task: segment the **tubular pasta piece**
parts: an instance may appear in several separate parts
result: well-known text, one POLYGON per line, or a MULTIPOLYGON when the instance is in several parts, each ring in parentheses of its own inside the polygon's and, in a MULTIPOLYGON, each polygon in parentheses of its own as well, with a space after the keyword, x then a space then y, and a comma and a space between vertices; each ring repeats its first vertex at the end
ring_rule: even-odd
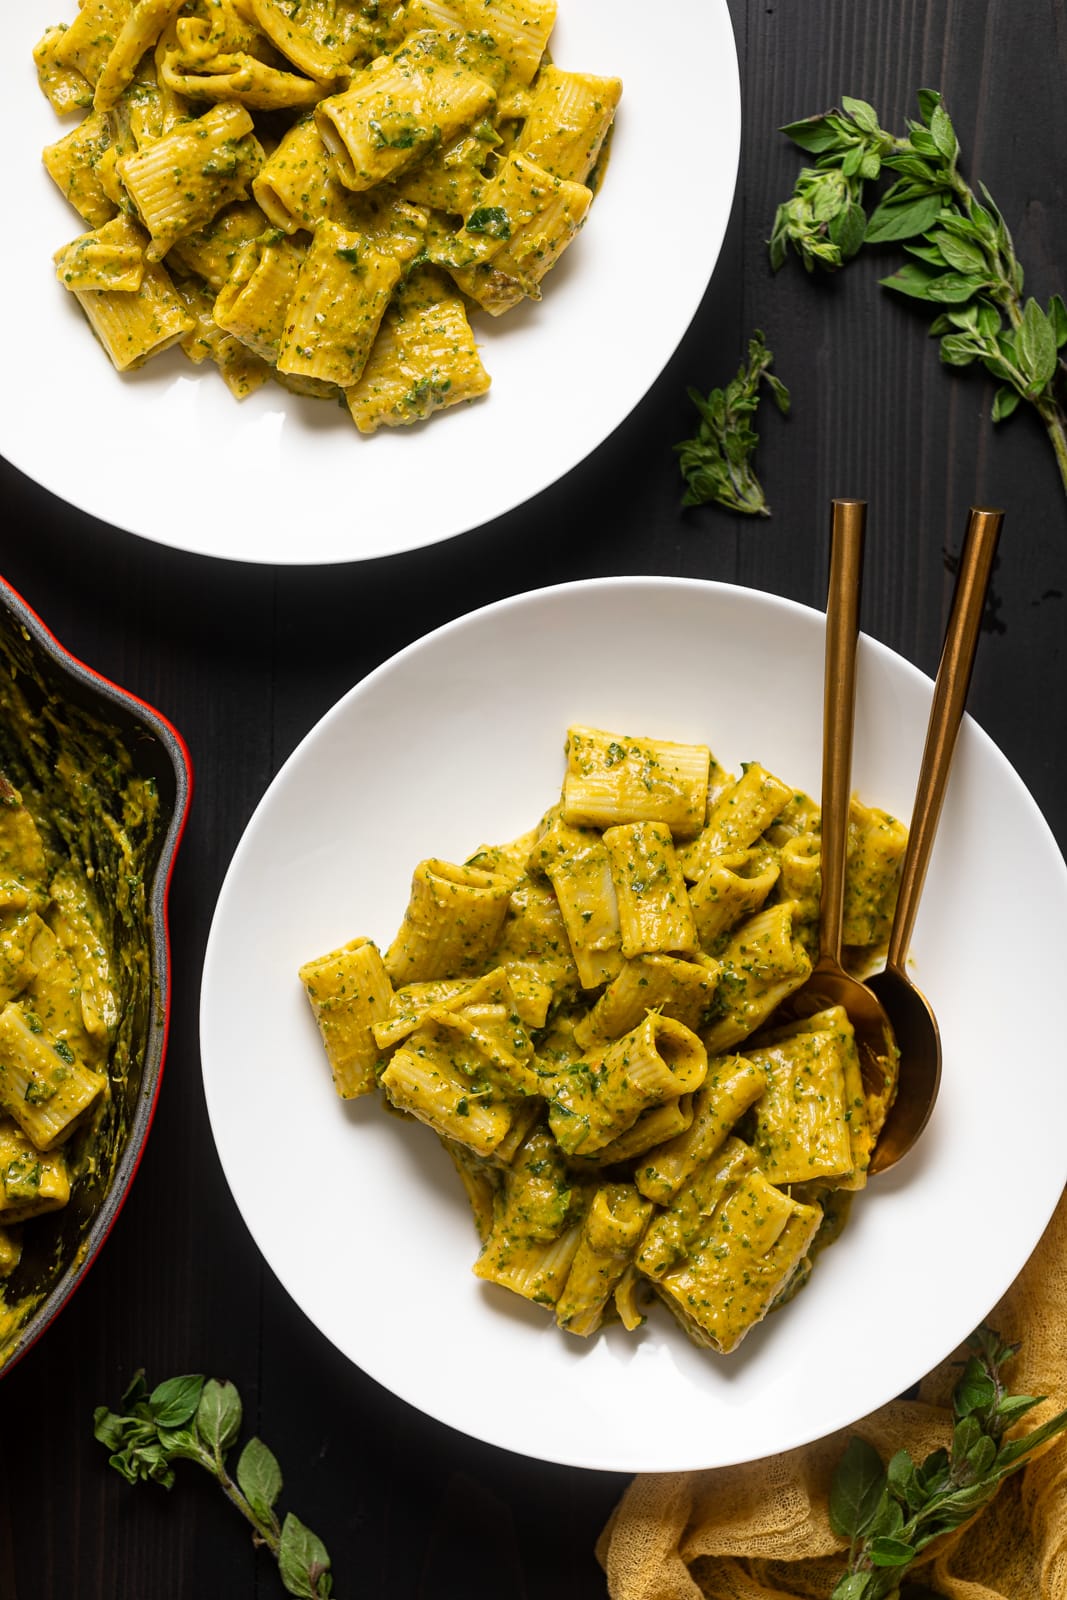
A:
POLYGON ((613 121, 622 94, 621 80, 565 71, 550 63, 543 65, 533 85, 532 100, 514 149, 555 177, 584 184, 595 165, 613 121))
POLYGON ((701 947, 709 952, 716 949, 722 937, 747 916, 760 909, 779 880, 782 868, 767 852, 749 848, 713 858, 704 873, 689 891, 689 902, 701 947))
POLYGON ((589 1336, 601 1326, 605 1309, 634 1255, 654 1209, 629 1184, 615 1183, 600 1187, 594 1195, 584 1219, 580 1241, 562 1292, 556 1304, 556 1320, 559 1326, 576 1335, 589 1336))
POLYGON ((370 434, 382 426, 404 426, 424 420, 436 411, 476 399, 489 391, 490 379, 482 363, 462 300, 458 295, 427 295, 425 301, 409 292, 399 296, 385 316, 359 380, 347 392, 347 404, 359 432, 370 434))
POLYGON ((543 57, 556 17, 556 0, 414 0, 409 9, 416 26, 421 22, 461 39, 464 58, 477 72, 492 80, 499 89, 508 78, 524 86, 532 81, 543 57))
POLYGON ((63 1156, 58 1153, 44 1154, 14 1122, 0 1119, 0 1224, 9 1226, 60 1208, 68 1203, 71 1189, 69 1172, 63 1156))
POLYGON ((323 94, 320 86, 304 77, 272 66, 246 53, 221 54, 204 63, 198 72, 181 71, 177 52, 166 52, 160 70, 160 80, 175 93, 195 100, 236 104, 255 110, 277 110, 307 108, 315 105, 323 94))
POLYGON ((321 100, 314 113, 323 139, 333 155, 341 182, 350 189, 363 190, 390 179, 415 162, 428 150, 445 141, 482 115, 494 103, 493 87, 462 66, 446 38, 430 29, 411 33, 392 54, 381 57, 354 75, 345 92, 321 100))
POLYGON ((245 246, 270 232, 270 222, 254 200, 236 201, 222 210, 203 228, 186 235, 172 245, 168 261, 182 271, 195 275, 217 294, 230 279, 241 251, 245 246))
POLYGON ((843 941, 845 945, 878 947, 887 943, 896 901, 902 863, 907 841, 907 831, 903 824, 883 810, 866 806, 853 798, 850 805, 848 848, 843 911, 843 941))
POLYGON ((467 215, 453 243, 441 253, 440 264, 447 266, 460 289, 491 315, 498 316, 526 299, 541 299, 541 281, 580 231, 592 199, 592 192, 584 186, 551 176, 526 158, 512 153, 485 187, 474 210, 467 215))
POLYGON ((718 798, 700 835, 680 852, 686 877, 693 881, 700 880, 715 857, 751 846, 772 823, 793 796, 794 791, 757 763, 747 763, 741 777, 718 798))
POLYGON ((650 1010, 674 1018, 698 1032, 714 996, 719 974, 719 964, 704 955, 690 961, 664 954, 641 955, 625 962, 591 1009, 575 1024, 575 1038, 584 1049, 630 1032, 650 1010))
POLYGON ((164 268, 157 263, 146 262, 140 289, 135 293, 124 291, 74 291, 96 335, 118 371, 133 370, 180 341, 196 326, 164 268))
POLYGON ((799 1184, 832 1179, 836 1188, 857 1189, 865 1184, 873 1141, 859 1058, 851 1023, 843 1007, 833 1007, 770 1033, 760 1047, 749 1051, 750 1060, 766 1074, 767 1086, 758 1103, 753 1144, 765 1174, 775 1184, 799 1184))
MULTIPOLYGON (((443 1137, 454 1139, 480 1156, 490 1156, 504 1140, 514 1122, 514 1107, 502 1098, 492 1096, 487 1084, 481 1085, 457 1065, 456 1040, 431 1022, 420 1028, 395 1050, 381 1076, 382 1087, 392 1104, 430 1126, 443 1137)), ((474 1051, 466 1056, 466 1065, 475 1065, 474 1051)))
POLYGON ((144 276, 146 235, 133 220, 123 213, 96 229, 79 237, 54 254, 57 278, 69 291, 116 291, 135 292, 140 289, 144 276))
POLYGON ((546 874, 555 893, 582 988, 591 989, 614 977, 622 967, 621 930, 610 859, 602 837, 592 829, 571 828, 557 819, 540 839, 536 853, 541 868, 546 874))
POLYGON ((771 1015, 778 1005, 803 984, 811 970, 811 959, 794 931, 794 908, 790 902, 766 907, 739 925, 720 954, 722 971, 713 1009, 719 1013, 701 1035, 710 1055, 724 1053, 750 1034, 771 1015))
POLYGON ((33 1014, 24 1012, 18 1002, 10 1002, 0 1013, 0 1105, 40 1151, 48 1151, 65 1141, 89 1114, 107 1089, 107 1078, 84 1067, 60 1038, 45 1032, 33 1014))
POLYGON ((258 26, 281 54, 321 86, 330 85, 349 76, 354 62, 365 60, 368 51, 367 31, 370 9, 363 3, 356 4, 351 0, 314 0, 297 7, 274 0, 248 0, 249 9, 258 26))
POLYGON ((58 115, 87 110, 93 105, 93 88, 83 74, 75 68, 63 64, 58 58, 57 50, 67 30, 64 26, 53 26, 48 28, 33 50, 39 86, 58 115))
POLYGON ((506 880, 475 868, 451 864, 432 857, 420 863, 414 873, 408 906, 400 929, 386 953, 384 962, 395 987, 414 982, 476 974, 498 939, 508 907, 509 891, 506 880))
POLYGON ((215 303, 214 318, 219 327, 236 337, 260 358, 272 365, 276 362, 284 332, 288 308, 296 287, 304 253, 303 247, 278 234, 269 234, 249 242, 238 251, 230 277, 220 290, 215 303))
POLYGON ((196 366, 208 360, 214 363, 232 395, 241 401, 269 380, 272 368, 239 340, 219 327, 214 318, 215 297, 205 285, 194 279, 177 279, 174 286, 195 323, 194 328, 179 341, 183 352, 196 366))
POLYGON ((133 80, 142 57, 154 46, 164 29, 186 0, 136 0, 117 33, 95 83, 94 106, 99 110, 109 110, 115 106, 123 92, 133 80))
POLYGON ((594 1155, 633 1125, 644 1110, 695 1091, 704 1079, 708 1058, 698 1036, 674 1020, 651 1013, 631 1033, 565 1067, 550 1082, 549 1127, 561 1148, 569 1154, 594 1155))
POLYGON ((684 879, 673 845, 670 829, 665 823, 650 821, 615 825, 605 830, 602 837, 608 852, 618 905, 622 952, 627 960, 643 954, 659 953, 690 954, 697 950, 697 932, 684 879))
POLYGON ((181 123, 144 149, 117 161, 117 171, 152 239, 146 253, 149 260, 160 260, 176 240, 205 226, 231 201, 244 197, 265 156, 254 134, 252 118, 243 106, 221 104, 189 123, 181 123))
MULTIPOLYGON (((793 1200, 772 1186, 754 1163, 723 1183, 718 1170, 714 1174, 715 1199, 703 1196, 694 1207, 688 1191, 683 1191, 671 1208, 649 1227, 646 1245, 677 1223, 670 1237, 672 1259, 652 1272, 658 1293, 694 1341, 729 1354, 764 1316, 800 1268, 822 1219, 821 1208, 793 1200)), ((638 1266, 644 1268, 646 1247, 638 1257, 638 1266)))
POLYGON ((622 735, 575 724, 567 732, 567 770, 563 786, 562 815, 567 824, 605 828, 622 822, 654 821, 666 823, 676 840, 698 832, 704 822, 711 756, 707 747, 622 735))
POLYGON ((668 1204, 696 1170, 720 1148, 744 1113, 759 1100, 766 1087, 766 1071, 744 1056, 725 1056, 709 1060, 706 1078, 693 1097, 693 1114, 688 1127, 653 1149, 639 1165, 635 1177, 637 1188, 649 1199, 660 1205, 668 1204))
POLYGON ((67 199, 91 227, 98 227, 114 216, 119 208, 105 187, 98 167, 110 144, 111 134, 108 118, 100 113, 92 112, 61 139, 45 148, 42 159, 47 172, 67 199))
POLYGON ((347 387, 359 380, 401 269, 396 259, 377 250, 362 234, 351 232, 328 220, 319 223, 303 260, 288 310, 276 362, 281 373, 313 378, 347 387))
POLYGON ((78 72, 94 86, 105 66, 114 44, 132 9, 132 0, 84 0, 76 17, 56 44, 54 54, 57 63, 78 72))
POLYGON ((377 1070, 384 1060, 374 1033, 374 1025, 386 1015, 394 993, 376 945, 361 937, 323 957, 301 966, 299 974, 316 1020, 333 1076, 334 1086, 341 1097, 347 1099, 371 1092, 375 1088, 377 1070))

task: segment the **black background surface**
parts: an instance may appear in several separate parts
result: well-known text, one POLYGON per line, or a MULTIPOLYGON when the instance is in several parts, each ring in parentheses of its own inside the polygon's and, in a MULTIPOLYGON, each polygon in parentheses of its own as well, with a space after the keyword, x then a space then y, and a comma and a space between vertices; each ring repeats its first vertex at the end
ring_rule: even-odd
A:
MULTIPOLYGON (((80 515, 0 461, 0 569, 73 653, 165 712, 188 740, 197 788, 171 896, 174 994, 170 1045, 158 1113, 138 1178, 108 1243, 69 1308, 0 1385, 0 1597, 4 1600, 241 1600, 282 1594, 274 1569, 206 1476, 187 1465, 174 1492, 122 1484, 91 1435, 93 1406, 116 1402, 138 1366, 154 1380, 188 1370, 232 1377, 244 1397, 248 1424, 278 1451, 286 1477, 285 1502, 324 1537, 333 1558, 338 1596, 394 1600, 590 1600, 607 1592, 592 1546, 626 1480, 527 1461, 470 1440, 426 1419, 364 1377, 319 1335, 263 1266, 231 1199, 212 1144, 201 1085, 197 1025, 200 967, 218 887, 248 817, 285 756, 343 692, 401 646, 471 608, 532 587, 599 574, 683 574, 755 587, 819 607, 825 598, 829 498, 841 494, 869 500, 864 629, 933 674, 969 504, 999 504, 1008 513, 969 708, 1023 777, 1063 844, 1067 503, 1049 443, 1032 414, 991 426, 992 379, 942 368, 925 312, 877 287, 900 254, 862 256, 836 279, 808 277, 795 260, 773 276, 765 247, 776 204, 790 192, 801 158, 777 128, 851 94, 871 100, 890 129, 915 114, 918 87, 941 87, 962 143, 966 173, 984 180, 1004 212, 1038 298, 1066 288, 1067 16, 1059 0, 730 0, 742 74, 744 136, 740 174, 727 240, 702 307, 660 381, 613 437, 556 486, 499 521, 425 550, 368 564, 302 570, 213 561, 158 547, 80 515), (789 420, 763 405, 758 463, 774 516, 762 522, 708 509, 683 512, 673 446, 695 423, 684 389, 725 382, 755 327, 763 328, 794 403, 789 420)), ((658 236, 653 197, 649 217, 635 217, 635 238, 658 236)), ((649 23, 669 28, 670 0, 649 23)))

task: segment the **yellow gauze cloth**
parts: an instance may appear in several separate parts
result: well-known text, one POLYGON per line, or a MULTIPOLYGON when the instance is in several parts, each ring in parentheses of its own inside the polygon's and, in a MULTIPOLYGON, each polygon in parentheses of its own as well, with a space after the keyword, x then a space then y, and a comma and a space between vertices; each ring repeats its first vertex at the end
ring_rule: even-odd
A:
MULTIPOLYGON (((841 1542, 827 1521, 829 1484, 851 1434, 863 1435, 887 1460, 896 1449, 907 1448, 917 1464, 932 1450, 950 1444, 952 1428, 951 1396, 965 1352, 960 1350, 923 1380, 916 1400, 897 1400, 848 1428, 806 1447, 740 1467, 636 1477, 613 1513, 596 1547, 612 1600, 826 1600, 843 1571, 841 1542)), ((1067 1436, 1058 1435, 1002 1486, 991 1505, 969 1524, 929 1546, 908 1573, 949 1600, 1067 1600, 1067 1436)), ((1048 1397, 1018 1425, 1023 1433, 1067 1406, 1067 1200, 1065 1196, 1025 1269, 987 1320, 1007 1344, 1021 1343, 1020 1351, 1003 1373, 1010 1392, 1048 1397)))

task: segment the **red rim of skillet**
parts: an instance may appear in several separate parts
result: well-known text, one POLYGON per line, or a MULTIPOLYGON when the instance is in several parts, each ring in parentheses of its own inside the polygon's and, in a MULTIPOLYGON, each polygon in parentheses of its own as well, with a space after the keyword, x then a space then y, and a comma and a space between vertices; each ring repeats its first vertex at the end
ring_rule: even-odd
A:
POLYGON ((150 947, 148 1030, 137 1097, 129 1118, 128 1133, 105 1194, 73 1257, 17 1335, 11 1353, 0 1367, 0 1379, 14 1368, 72 1297, 101 1248, 119 1214, 143 1154, 159 1095, 170 1022, 171 996, 168 896, 175 860, 186 822, 193 789, 193 770, 189 751, 180 733, 160 712, 79 660, 66 650, 12 585, 0 575, 0 630, 6 632, 13 624, 29 642, 42 675, 62 698, 98 715, 122 738, 139 776, 155 778, 160 807, 160 827, 146 900, 146 922, 150 947))

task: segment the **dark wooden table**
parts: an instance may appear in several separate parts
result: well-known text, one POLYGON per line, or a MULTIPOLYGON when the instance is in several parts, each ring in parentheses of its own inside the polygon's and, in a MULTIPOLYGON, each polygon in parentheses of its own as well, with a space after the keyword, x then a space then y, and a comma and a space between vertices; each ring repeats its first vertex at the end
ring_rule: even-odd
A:
POLYGON ((772 275, 765 246, 776 204, 789 193, 800 161, 778 126, 852 94, 869 99, 893 129, 914 113, 918 87, 941 87, 958 130, 969 174, 983 178, 1003 209, 1038 297, 1066 288, 1067 15, 1058 0, 804 0, 730 0, 743 79, 743 155, 730 231, 705 300, 683 344, 645 401, 594 455, 537 499, 497 522, 421 552, 341 568, 279 569, 200 559, 153 545, 79 515, 0 462, 0 569, 75 654, 161 709, 185 734, 196 766, 196 797, 172 889, 174 1018, 159 1111, 138 1178, 113 1234, 71 1306, 0 1386, 0 1597, 4 1600, 209 1600, 281 1594, 275 1571, 206 1476, 187 1465, 173 1493, 123 1484, 91 1436, 93 1406, 116 1401, 139 1366, 154 1380, 188 1370, 232 1377, 244 1396, 249 1425, 278 1450, 286 1475, 285 1501, 328 1542, 339 1596, 395 1600, 589 1600, 606 1592, 592 1546, 626 1480, 539 1464, 482 1445, 426 1419, 364 1377, 318 1334, 266 1270, 232 1202, 214 1151, 201 1087, 197 1018, 201 962, 218 886, 250 812, 288 752, 344 691, 409 640, 471 608, 533 586, 598 574, 685 574, 744 584, 821 606, 826 591, 828 500, 837 493, 870 501, 864 629, 933 673, 968 505, 1001 504, 1007 518, 970 708, 1026 781, 1062 842, 1067 834, 1067 676, 1064 671, 1067 504, 1049 443, 1032 414, 991 426, 992 379, 942 368, 926 315, 876 285, 900 257, 861 258, 836 279, 807 277, 796 262, 772 275), (733 374, 752 329, 763 328, 794 402, 788 421, 764 405, 758 462, 774 515, 761 522, 710 509, 682 512, 672 444, 693 428, 686 384, 708 388, 733 374))

